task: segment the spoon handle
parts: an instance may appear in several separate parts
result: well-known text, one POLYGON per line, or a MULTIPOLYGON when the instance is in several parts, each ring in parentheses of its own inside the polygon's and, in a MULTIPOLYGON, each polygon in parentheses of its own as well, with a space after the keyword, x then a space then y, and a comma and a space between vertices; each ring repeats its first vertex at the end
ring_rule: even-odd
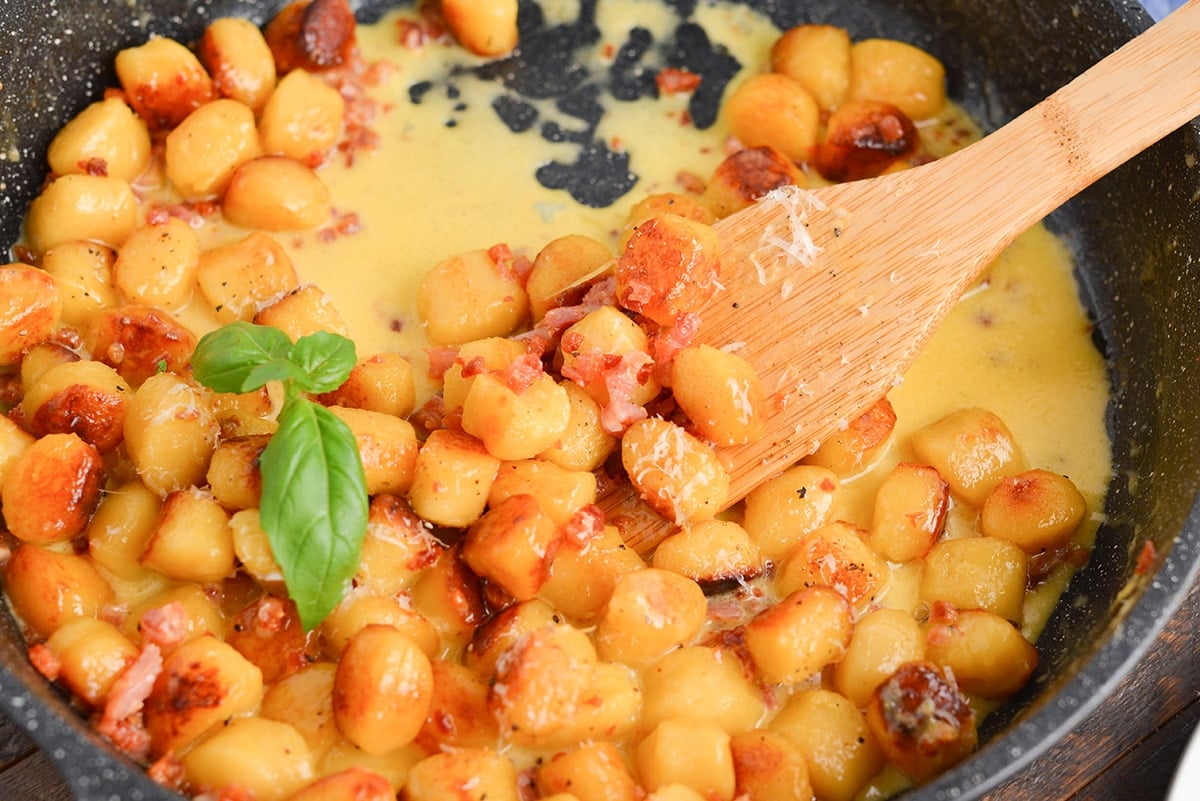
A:
POLYGON ((1200 114, 1200 0, 1190 0, 1173 13, 1108 56, 1056 92, 980 142, 939 161, 932 171, 944 192, 957 194, 974 216, 973 225, 984 227, 1004 245, 1094 182, 1200 114))

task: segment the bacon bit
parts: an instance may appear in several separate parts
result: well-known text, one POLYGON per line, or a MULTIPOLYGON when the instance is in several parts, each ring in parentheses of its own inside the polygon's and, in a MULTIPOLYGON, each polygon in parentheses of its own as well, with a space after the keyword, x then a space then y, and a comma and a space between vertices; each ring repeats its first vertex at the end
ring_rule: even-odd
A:
POLYGON ((576 356, 572 365, 563 365, 562 372, 563 376, 572 380, 581 386, 604 379, 609 372, 619 367, 621 360, 620 356, 595 350, 587 351, 578 351, 576 347, 579 343, 575 342, 575 334, 564 336, 562 346, 563 350, 576 356))
POLYGON ((591 541, 603 532, 605 523, 605 515, 603 510, 595 504, 587 504, 575 512, 564 528, 563 533, 567 543, 581 550, 585 549, 591 541))
POLYGON ((420 24, 407 19, 402 19, 397 22, 397 41, 403 48, 415 50, 421 48, 427 44, 429 40, 428 34, 420 24))
POLYGON ((512 269, 517 279, 522 286, 526 285, 534 263, 524 254, 517 254, 512 264, 512 269))
POLYGON ((947 601, 939 600, 933 603, 930 609, 929 617, 929 621, 934 624, 952 624, 957 622, 959 615, 959 609, 952 603, 947 601))
POLYGON ((173 601, 162 606, 146 611, 139 620, 138 627, 144 643, 152 644, 164 649, 169 649, 181 643, 188 634, 189 622, 186 607, 179 601, 173 601))
POLYGON ((935 601, 929 610, 928 627, 926 635, 926 643, 937 646, 946 644, 957 630, 957 623, 959 615, 959 610, 954 604, 944 601, 935 601))
POLYGON ((532 263, 524 254, 514 254, 508 245, 504 243, 491 246, 487 251, 488 255, 496 265, 500 276, 507 280, 515 280, 522 285, 525 284, 532 269, 532 263))
POLYGON ((49 681, 54 681, 58 679, 61 668, 61 663, 57 656, 44 643, 37 643, 28 648, 28 657, 35 669, 49 681))
POLYGON ((660 70, 657 74, 655 80, 660 93, 670 95, 694 92, 701 84, 702 76, 681 68, 667 67, 660 70))
POLYGON ((564 352, 568 352, 576 356, 580 355, 580 351, 584 341, 582 334, 574 332, 563 335, 561 342, 561 346, 564 352))
POLYGON ((615 275, 609 275, 591 286, 580 301, 580 305, 590 310, 602 305, 611 306, 617 305, 617 288, 615 275))
POLYGON ((469 378, 489 372, 486 361, 482 356, 476 356, 466 362, 461 364, 461 376, 464 378, 469 378))
POLYGON ((109 739, 118 750, 139 762, 143 762, 149 757, 151 741, 151 737, 143 726, 139 717, 108 722, 102 721, 96 725, 97 732, 109 739))
POLYGON ((146 222, 150 225, 158 225, 167 222, 171 216, 165 208, 161 207, 152 207, 146 211, 146 222))
POLYGON ((144 703, 149 696, 162 669, 163 663, 160 649, 155 644, 151 643, 144 645, 138 656, 117 678, 107 696, 104 708, 95 725, 96 730, 111 741, 120 750, 136 760, 143 761, 148 758, 150 749, 150 737, 142 725, 141 714, 144 703))
POLYGON ((514 337, 514 340, 523 343, 526 350, 526 354, 537 357, 540 361, 545 355, 553 349, 553 345, 547 332, 537 329, 533 329, 529 331, 514 337))
POLYGON ((449 368, 454 365, 458 355, 458 348, 449 346, 437 346, 425 348, 429 363, 428 375, 432 379, 441 380, 449 368))
POLYGON ((684 127, 692 125, 693 121, 689 110, 685 109, 681 111, 679 118, 679 123, 681 127, 684 127))
POLYGON ((692 344, 697 334, 700 321, 699 316, 692 312, 685 312, 676 319, 674 325, 667 327, 660 327, 650 335, 650 346, 657 376, 663 384, 669 384, 670 368, 678 352, 692 344))
POLYGON ((288 621, 288 615, 283 600, 275 596, 267 596, 262 600, 254 614, 257 625, 266 631, 273 632, 281 631, 288 621))
POLYGON ((602 53, 605 58, 610 59, 615 58, 616 48, 613 43, 606 43, 602 48, 602 53))
MULTIPOLYGON (((394 74, 399 71, 396 65, 387 61, 382 60, 367 66, 362 75, 362 81, 366 86, 375 87, 382 85, 394 74)), ((386 103, 378 107, 385 112, 390 111, 395 105, 386 103)))
POLYGON ((147 768, 148 775, 154 782, 169 789, 177 790, 182 788, 185 771, 182 762, 172 754, 167 754, 157 760, 147 768))
POLYGON ((360 232, 362 227, 360 218, 356 212, 346 212, 336 216, 332 225, 320 229, 317 234, 318 240, 324 243, 332 242, 340 237, 352 235, 360 232))
POLYGON ((421 5, 419 20, 400 19, 397 23, 397 40, 400 45, 409 49, 417 49, 431 42, 447 42, 449 39, 446 26, 438 11, 438 4, 425 3, 421 5))
POLYGON ((706 187, 706 183, 704 179, 698 175, 689 171, 680 171, 676 177, 676 183, 686 192, 693 195, 701 195, 704 191, 706 187))
POLYGON ((538 378, 544 374, 540 357, 534 354, 527 353, 511 361, 505 368, 494 372, 495 376, 514 392, 520 394, 527 390, 538 378))
POLYGON ((618 356, 597 351, 587 351, 577 354, 573 365, 563 367, 562 374, 582 387, 594 380, 603 380, 608 396, 608 401, 601 410, 601 426, 610 433, 621 434, 633 423, 646 417, 647 413, 643 407, 632 402, 633 393, 648 380, 653 370, 653 359, 643 351, 635 351, 618 356))
POLYGON ((107 177, 108 173, 107 162, 104 158, 93 157, 80 161, 77 165, 83 173, 90 176, 107 177))
POLYGON ((203 223, 205 218, 213 216, 217 211, 219 207, 215 201, 204 200, 200 201, 173 203, 166 206, 155 206, 147 210, 147 223, 154 225, 163 224, 171 218, 178 218, 193 227, 197 227, 203 223))
MULTIPOLYGON (((548 310, 539 324, 539 328, 545 331, 550 340, 560 339, 562 332, 586 316, 589 310, 587 306, 582 305, 558 307, 548 310)), ((571 338, 577 340, 576 349, 582 340, 582 335, 574 334, 571 338)))
POLYGON ((413 425, 427 434, 433 431, 444 427, 443 419, 445 412, 444 400, 440 394, 435 394, 419 409, 412 414, 409 419, 413 425))
POLYGON ((118 676, 108 694, 102 716, 101 726, 114 724, 141 711, 144 701, 148 698, 158 676, 162 672, 163 663, 161 650, 153 643, 144 644, 137 658, 118 676))
POLYGON ((1136 575, 1145 575, 1151 571, 1158 558, 1157 548, 1152 540, 1146 540, 1138 556, 1136 566, 1134 571, 1136 575))
POLYGON ((256 801, 256 796, 254 792, 236 783, 232 783, 221 789, 213 801, 256 801))

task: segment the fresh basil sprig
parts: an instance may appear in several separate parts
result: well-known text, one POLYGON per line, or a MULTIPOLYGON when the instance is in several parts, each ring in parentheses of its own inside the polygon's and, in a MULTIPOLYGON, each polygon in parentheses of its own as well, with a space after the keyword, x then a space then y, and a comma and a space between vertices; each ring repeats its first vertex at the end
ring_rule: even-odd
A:
POLYGON ((359 564, 369 513, 364 471, 353 432, 327 409, 301 394, 327 392, 343 384, 356 361, 354 342, 338 335, 322 332, 302 337, 294 344, 280 329, 235 321, 202 337, 191 358, 194 378, 214 391, 240 393, 256 390, 270 381, 283 381, 285 397, 276 429, 261 457, 262 493, 260 507, 261 523, 306 631, 318 625, 344 596, 359 564))

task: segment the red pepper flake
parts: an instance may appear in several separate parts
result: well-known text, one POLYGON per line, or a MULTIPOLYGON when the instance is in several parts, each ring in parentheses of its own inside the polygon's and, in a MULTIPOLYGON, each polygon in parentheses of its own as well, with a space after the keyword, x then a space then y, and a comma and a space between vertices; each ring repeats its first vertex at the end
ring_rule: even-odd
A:
POLYGON ((677 94, 693 92, 700 84, 702 77, 685 69, 666 67, 659 71, 656 77, 656 83, 660 92, 664 94, 677 94))
POLYGON ((1146 540, 1138 556, 1136 566, 1134 571, 1136 575, 1144 575, 1151 571, 1158 558, 1157 548, 1151 540, 1146 540))

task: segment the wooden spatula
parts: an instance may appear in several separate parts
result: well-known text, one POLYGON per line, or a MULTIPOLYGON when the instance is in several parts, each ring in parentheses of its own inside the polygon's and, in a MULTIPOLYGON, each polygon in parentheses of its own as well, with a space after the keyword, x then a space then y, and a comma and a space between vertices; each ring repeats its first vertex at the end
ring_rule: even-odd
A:
MULTIPOLYGON (((734 346, 759 372, 771 409, 766 436, 754 443, 719 450, 732 475, 730 503, 806 455, 898 383, 920 349, 971 283, 1014 238, 1086 187, 1200 113, 1200 0, 1192 0, 997 132, 953 155, 909 171, 767 199, 718 223, 725 286, 702 311, 699 340, 717 347, 734 346), (806 234, 821 252, 806 266, 789 245, 806 234), (809 209, 798 222, 810 196, 825 210, 809 209)), ((621 524, 627 543, 644 552, 670 532, 672 524, 639 517, 621 524)), ((615 491, 600 502, 612 520, 638 502, 631 489, 615 491)), ((1197 168, 1179 163, 1180 177, 1197 168)))

